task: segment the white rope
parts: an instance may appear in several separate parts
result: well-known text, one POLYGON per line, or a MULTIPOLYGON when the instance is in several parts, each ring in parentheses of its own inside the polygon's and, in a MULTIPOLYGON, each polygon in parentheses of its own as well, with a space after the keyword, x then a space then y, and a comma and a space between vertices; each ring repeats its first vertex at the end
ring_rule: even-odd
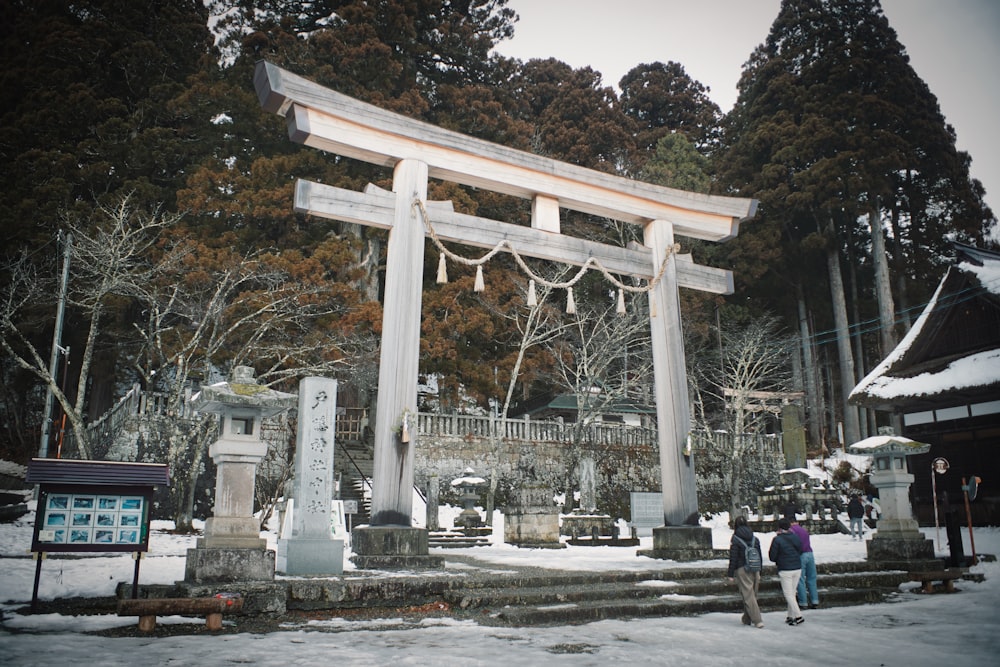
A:
POLYGON ((619 280, 595 258, 589 257, 574 277, 565 282, 552 282, 535 273, 526 263, 513 245, 506 239, 500 241, 494 248, 478 259, 469 259, 456 254, 447 249, 439 239, 432 225, 424 203, 420 198, 414 200, 413 206, 418 208, 432 241, 441 254, 460 264, 479 267, 483 265, 504 249, 510 252, 521 269, 535 282, 553 289, 569 289, 579 282, 590 268, 595 268, 601 272, 605 278, 620 290, 636 293, 647 293, 654 289, 664 275, 670 256, 679 253, 680 244, 674 244, 668 248, 657 275, 644 286, 635 286, 624 283, 619 280))

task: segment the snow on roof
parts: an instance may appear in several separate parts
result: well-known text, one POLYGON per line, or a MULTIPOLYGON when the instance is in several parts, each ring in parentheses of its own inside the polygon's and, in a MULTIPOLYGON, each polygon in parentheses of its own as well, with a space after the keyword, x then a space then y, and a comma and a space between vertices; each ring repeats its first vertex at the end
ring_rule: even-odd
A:
MULTIPOLYGON (((1000 349, 979 353, 955 360, 939 371, 923 373, 912 377, 899 377, 883 376, 872 378, 870 384, 862 389, 869 395, 884 399, 892 399, 910 396, 933 395, 964 388, 986 386, 996 383, 1000 374, 1000 349)), ((861 389, 864 382, 852 392, 852 396, 861 389)))
POLYGON ((943 289, 953 270, 974 275, 989 294, 1000 295, 1000 262, 984 258, 981 266, 967 260, 950 267, 918 319, 897 346, 851 392, 849 400, 865 396, 886 400, 910 397, 939 395, 954 390, 988 386, 996 383, 1000 377, 1000 349, 979 352, 953 361, 944 368, 910 377, 891 376, 890 371, 907 353, 937 306, 943 289))
POLYGON ((855 453, 865 452, 870 453, 900 452, 904 453, 911 450, 914 454, 926 452, 930 445, 915 441, 905 437, 892 435, 879 435, 870 437, 850 445, 848 449, 855 453))
POLYGON ((963 262, 958 265, 959 269, 968 273, 974 274, 985 289, 992 294, 996 295, 1000 295, 1000 262, 984 261, 982 266, 969 262, 963 262))

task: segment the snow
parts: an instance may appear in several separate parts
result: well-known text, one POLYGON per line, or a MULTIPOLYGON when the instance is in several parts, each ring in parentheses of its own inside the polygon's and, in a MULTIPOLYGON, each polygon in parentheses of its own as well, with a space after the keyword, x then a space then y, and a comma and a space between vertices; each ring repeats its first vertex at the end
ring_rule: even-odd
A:
POLYGON ((850 445, 850 449, 856 452, 867 450, 875 451, 890 445, 896 449, 915 448, 923 448, 928 446, 905 437, 890 435, 879 435, 870 437, 850 445))
MULTIPOLYGON (((916 667, 947 664, 951 667, 996 664, 996 638, 1000 632, 1000 563, 983 561, 971 569, 986 576, 984 583, 958 582, 959 593, 930 595, 911 592, 916 584, 904 585, 894 602, 806 611, 806 624, 790 628, 783 623, 784 611, 764 612, 765 629, 742 627, 737 613, 713 613, 700 616, 598 621, 590 624, 541 627, 498 627, 445 618, 430 618, 413 624, 394 619, 314 621, 267 634, 184 635, 167 637, 111 638, 86 634, 111 627, 136 624, 134 618, 53 614, 23 615, 16 612, 30 602, 35 563, 29 556, 33 513, 16 522, 0 525, 0 655, 4 665, 132 665, 136 663, 183 665, 221 664, 290 665, 338 664, 345 665, 612 665, 756 665, 797 666, 816 663, 916 667)), ((492 545, 468 549, 432 549, 432 554, 445 556, 447 570, 460 577, 469 566, 448 559, 451 555, 471 557, 486 567, 526 566, 578 571, 623 570, 667 570, 706 564, 657 560, 635 555, 638 547, 586 547, 569 545, 566 549, 523 549, 502 543, 502 516, 497 512, 492 545)), ((49 558, 42 564, 39 597, 45 600, 65 597, 113 595, 118 581, 131 582, 134 564, 129 554, 102 555, 80 554, 80 558, 49 558)), ((194 546, 195 537, 170 534, 170 522, 154 522, 149 552, 141 562, 140 585, 167 584, 183 579, 186 550, 194 546)), ((864 560, 866 544, 841 534, 814 535, 811 540, 818 563, 864 560)), ((1000 553, 1000 527, 975 528, 976 553, 1000 553)), ((731 534, 725 514, 702 522, 712 530, 714 547, 727 548, 731 534)), ((937 544, 934 527, 921 529, 935 544, 939 556, 947 556, 947 543, 937 544)), ((440 511, 441 525, 447 525, 461 509, 447 506, 440 511)), ((677 597, 669 580, 644 585, 662 587, 664 597, 677 597)), ((168 617, 157 623, 200 623, 200 619, 168 617)), ((347 562, 344 577, 367 576, 347 562)), ((274 549, 277 536, 270 529, 261 534, 274 549)), ((774 533, 759 534, 765 554, 774 533)), ((972 554, 968 532, 963 529, 964 553, 972 554)), ((652 537, 641 537, 639 549, 650 549, 652 537)))

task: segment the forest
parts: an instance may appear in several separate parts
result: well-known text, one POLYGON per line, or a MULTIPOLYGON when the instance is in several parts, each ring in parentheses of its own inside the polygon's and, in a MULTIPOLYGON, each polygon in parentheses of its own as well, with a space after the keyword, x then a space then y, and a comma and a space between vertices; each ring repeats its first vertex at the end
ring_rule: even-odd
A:
MULTIPOLYGON (((4 64, 0 132, 0 224, 5 242, 0 275, 0 457, 22 463, 38 453, 48 391, 55 397, 51 417, 76 433, 69 457, 101 457, 84 430, 133 385, 165 394, 178 407, 193 388, 222 379, 234 365, 254 366, 260 382, 291 393, 305 374, 336 377, 349 405, 374 408, 387 232, 298 214, 292 207, 296 178, 362 191, 369 183, 390 190, 392 171, 289 142, 283 119, 262 110, 253 89, 254 65, 262 59, 364 102, 470 136, 600 171, 688 191, 755 198, 760 207, 733 240, 718 244, 680 237, 681 248, 700 264, 733 270, 736 291, 728 296, 681 290, 684 332, 696 426, 752 431, 752 423, 726 424, 726 389, 803 393, 809 449, 835 446, 874 433, 884 418, 844 402, 852 387, 895 346, 929 298, 951 256, 951 241, 986 247, 995 219, 932 93, 915 72, 877 0, 787 0, 743 68, 735 108, 724 114, 678 62, 637 63, 618 83, 554 59, 520 61, 499 56, 494 48, 515 33, 518 18, 504 0, 76 0, 0 0, 4 64), (63 322, 60 347, 50 356, 58 316, 63 322)), ((539 285, 536 293, 509 255, 499 254, 482 271, 451 263, 447 282, 438 282, 439 251, 426 242, 420 373, 433 388, 420 410, 505 415, 534 398, 569 393, 579 396, 581 413, 601 413, 600 401, 648 401, 651 386, 646 301, 617 291, 596 271, 584 275, 569 293, 539 285)), ((452 202, 456 211, 519 224, 530 221, 530 201, 433 180, 427 197, 452 202)), ((562 233, 621 246, 641 241, 641 230, 619 221, 563 211, 562 233)), ((530 268, 553 283, 566 280, 571 269, 538 260, 530 268)), ((477 251, 455 245, 448 251, 473 259, 477 251)))

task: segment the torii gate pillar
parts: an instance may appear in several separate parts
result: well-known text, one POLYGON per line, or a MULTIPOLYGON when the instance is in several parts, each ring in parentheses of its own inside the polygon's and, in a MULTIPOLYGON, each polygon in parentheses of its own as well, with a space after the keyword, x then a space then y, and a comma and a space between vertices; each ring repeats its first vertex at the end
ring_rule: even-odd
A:
POLYGON ((393 190, 396 194, 392 226, 388 240, 378 387, 378 397, 374 434, 374 459, 371 524, 352 530, 353 563, 362 569, 389 567, 411 567, 434 568, 443 567, 443 558, 428 556, 428 534, 426 530, 412 526, 412 502, 414 471, 414 454, 417 438, 417 393, 425 227, 411 205, 414 200, 426 201, 428 165, 416 160, 402 160, 394 167, 393 190))

